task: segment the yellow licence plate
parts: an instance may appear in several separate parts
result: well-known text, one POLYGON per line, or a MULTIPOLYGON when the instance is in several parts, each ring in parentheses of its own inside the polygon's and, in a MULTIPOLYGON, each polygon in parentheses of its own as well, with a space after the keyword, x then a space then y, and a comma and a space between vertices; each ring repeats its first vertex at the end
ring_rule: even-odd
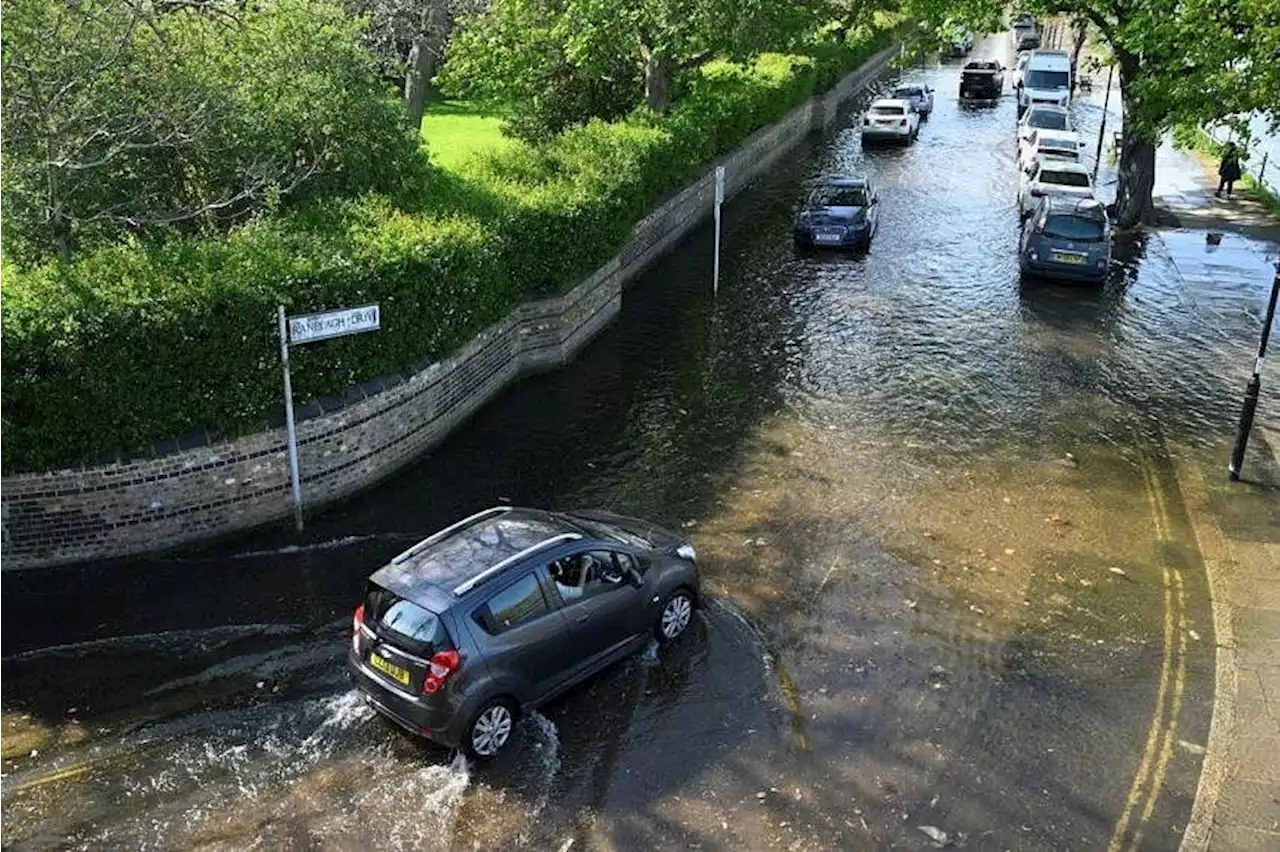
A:
POLYGON ((382 657, 376 654, 371 654, 369 660, 372 667, 386 674, 403 685, 408 685, 410 678, 410 671, 394 664, 382 657))
POLYGON ((1085 258, 1081 256, 1077 255, 1058 253, 1052 253, 1052 259, 1057 262, 1077 264, 1081 264, 1085 262, 1085 258))

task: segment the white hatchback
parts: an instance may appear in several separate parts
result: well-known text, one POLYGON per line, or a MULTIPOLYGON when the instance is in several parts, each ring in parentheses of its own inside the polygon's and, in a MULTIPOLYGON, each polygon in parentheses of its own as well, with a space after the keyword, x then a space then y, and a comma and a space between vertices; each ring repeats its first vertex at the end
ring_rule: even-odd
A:
POLYGON ((900 99, 880 99, 873 102, 864 116, 861 128, 861 136, 864 141, 898 141, 908 145, 918 134, 920 117, 911 101, 900 99))
POLYGON ((1032 213, 1042 197, 1049 196, 1059 196, 1084 199, 1094 197, 1094 189, 1089 171, 1083 165, 1065 160, 1044 159, 1032 163, 1024 174, 1017 193, 1020 213, 1024 219, 1032 213))

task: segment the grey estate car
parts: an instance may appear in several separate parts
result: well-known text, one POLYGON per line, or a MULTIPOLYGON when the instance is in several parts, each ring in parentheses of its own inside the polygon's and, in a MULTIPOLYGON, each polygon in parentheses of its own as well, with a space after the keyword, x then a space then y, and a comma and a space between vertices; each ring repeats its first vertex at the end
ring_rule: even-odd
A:
POLYGON ((699 579, 693 547, 680 536, 644 521, 603 512, 557 512, 502 506, 477 513, 417 543, 370 576, 363 600, 355 612, 348 662, 355 683, 376 710, 409 731, 479 758, 492 758, 508 743, 518 715, 545 702, 647 644, 651 636, 669 642, 683 633, 699 600, 699 579))
POLYGON ((1108 275, 1111 257, 1111 227, 1105 206, 1095 199, 1064 196, 1044 196, 1040 201, 1025 224, 1020 249, 1020 266, 1022 273, 1044 277, 1098 282, 1108 275))

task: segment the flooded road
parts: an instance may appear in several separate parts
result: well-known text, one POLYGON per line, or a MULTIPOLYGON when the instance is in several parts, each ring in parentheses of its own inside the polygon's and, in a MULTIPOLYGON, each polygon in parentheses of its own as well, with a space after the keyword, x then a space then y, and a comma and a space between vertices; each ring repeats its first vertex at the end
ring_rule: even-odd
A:
MULTIPOLYGON (((432 454, 382 486, 308 520, 305 537, 281 528, 155 558, 9 574, 4 579, 4 823, 6 848, 22 849, 587 848, 930 848, 937 837, 973 849, 1175 848, 1191 808, 1210 717, 1214 638, 1201 561, 1170 459, 1226 457, 1276 247, 1228 235, 1210 253, 1200 232, 1159 232, 1118 247, 1116 271, 1102 287, 1063 287, 1018 279, 1013 97, 979 108, 956 102, 959 61, 885 75, 934 85, 937 104, 914 146, 863 151, 855 126, 801 148, 726 208, 720 295, 710 293, 711 229, 699 230, 625 294, 623 316, 568 369, 523 381, 432 454), (683 528, 696 543, 712 604, 678 645, 625 662, 524 721, 520 749, 493 766, 478 767, 412 741, 364 708, 341 669, 350 614, 365 576, 407 545, 470 511, 499 502, 563 508, 601 506, 683 528), (790 220, 810 178, 832 172, 868 173, 882 190, 881 229, 866 256, 796 255, 790 244, 790 220)), ((1087 139, 1100 120, 1101 92, 1073 109, 1087 139)), ((1006 40, 992 38, 973 53, 1003 55, 1006 40)))

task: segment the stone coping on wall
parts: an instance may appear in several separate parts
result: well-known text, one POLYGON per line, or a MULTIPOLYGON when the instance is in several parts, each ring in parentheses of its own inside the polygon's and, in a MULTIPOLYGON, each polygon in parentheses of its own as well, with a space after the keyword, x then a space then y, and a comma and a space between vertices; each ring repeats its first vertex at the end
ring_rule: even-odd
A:
MULTIPOLYGON (((298 406, 306 416, 298 422, 299 470, 305 507, 317 507, 369 486, 417 458, 522 375, 563 366, 620 313, 622 287, 705 219, 714 205, 714 166, 726 167, 726 199, 738 193, 811 132, 831 126, 841 104, 877 74, 901 49, 896 46, 882 51, 827 92, 800 105, 780 121, 761 130, 638 222, 618 255, 562 295, 521 304, 505 318, 477 335, 452 356, 409 374, 392 374, 351 388, 344 394, 298 406)), ((9 475, 0 482, 0 567, 10 570, 122 556, 169 547, 278 520, 293 513, 285 431, 275 428, 224 442, 200 431, 156 445, 154 457, 106 463, 79 469, 9 475)))

